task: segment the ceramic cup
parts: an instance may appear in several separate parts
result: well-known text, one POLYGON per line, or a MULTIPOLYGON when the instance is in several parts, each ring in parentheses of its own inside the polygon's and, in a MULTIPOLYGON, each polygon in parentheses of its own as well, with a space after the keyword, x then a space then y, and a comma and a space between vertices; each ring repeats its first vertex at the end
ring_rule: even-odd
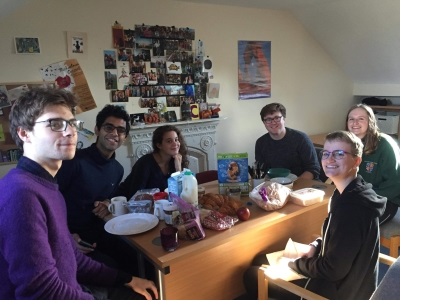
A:
POLYGON ((160 200, 156 200, 154 203, 154 215, 157 216, 159 220, 164 220, 164 218, 165 214, 163 209, 163 205, 168 205, 170 201, 163 199, 160 200))
POLYGON ((254 188, 261 184, 265 182, 265 179, 253 179, 253 184, 252 188, 254 188))
POLYGON ((123 196, 119 196, 111 199, 111 203, 109 204, 108 209, 112 214, 114 217, 118 216, 128 213, 126 205, 127 203, 127 198, 123 196))
POLYGON ((166 226, 160 230, 160 235, 162 247, 163 247, 165 251, 171 252, 176 250, 179 244, 178 241, 178 230, 176 227, 170 226, 166 226))

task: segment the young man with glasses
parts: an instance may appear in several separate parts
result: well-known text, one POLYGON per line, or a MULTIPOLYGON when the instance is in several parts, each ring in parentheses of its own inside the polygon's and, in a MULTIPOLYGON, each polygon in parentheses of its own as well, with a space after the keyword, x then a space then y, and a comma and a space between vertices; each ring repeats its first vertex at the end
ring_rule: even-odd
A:
POLYGON ((271 168, 287 168, 294 174, 300 177, 310 179, 317 179, 320 172, 320 167, 314 146, 308 136, 302 132, 285 126, 286 109, 281 103, 272 103, 263 107, 260 113, 261 119, 265 126, 268 132, 256 140, 255 148, 255 161, 262 166, 262 170, 265 174, 271 168))
POLYGON ((63 90, 36 88, 23 93, 13 104, 10 114, 10 132, 17 145, 24 151, 16 167, 0 180, 0 299, 8 300, 15 299, 95 299, 95 294, 89 288, 97 288, 96 292, 108 299, 152 299, 151 294, 157 298, 158 292, 153 282, 139 278, 112 268, 91 259, 78 250, 67 226, 65 201, 58 189, 55 177, 64 160, 71 160, 76 153, 77 131, 82 123, 74 118, 77 102, 72 93, 63 90))
MULTIPOLYGON (((289 268, 304 277, 291 282, 327 298, 337 300, 368 300, 376 288, 378 277, 379 236, 379 216, 384 212, 387 199, 378 195, 373 189, 371 184, 364 181, 358 172, 362 159, 363 143, 356 135, 347 131, 338 131, 327 134, 324 147, 320 154, 322 166, 326 176, 330 178, 336 187, 328 205, 328 214, 320 230, 322 236, 310 243, 306 253, 302 254, 299 258, 287 261, 289 268)), ((259 265, 268 264, 266 254, 256 256, 244 275, 244 283, 248 294, 247 298, 256 298, 258 281, 257 276, 259 265)), ((300 297, 272 284, 269 288, 269 297, 276 299, 299 299, 300 297)))
POLYGON ((59 184, 59 188, 65 199, 67 206, 67 212, 68 226, 79 249, 90 257, 111 266, 120 268, 134 275, 138 273, 137 252, 119 237, 106 232, 104 228, 105 222, 112 217, 108 209, 111 198, 122 180, 124 173, 124 167, 115 159, 115 151, 123 144, 130 130, 130 118, 127 112, 120 106, 108 104, 97 115, 94 131, 97 137, 96 142, 86 148, 77 151, 75 157, 71 160, 64 161, 56 177, 59 184))

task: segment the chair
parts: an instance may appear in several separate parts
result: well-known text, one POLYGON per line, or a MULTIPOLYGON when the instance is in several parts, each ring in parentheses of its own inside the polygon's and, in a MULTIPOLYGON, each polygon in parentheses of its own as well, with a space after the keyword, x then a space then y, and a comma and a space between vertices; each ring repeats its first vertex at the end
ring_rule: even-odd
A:
POLYGON ((395 258, 399 257, 400 239, 400 207, 393 219, 384 224, 380 226, 380 244, 385 247, 389 249, 389 255, 395 258))
MULTIPOLYGON (((378 287, 374 292, 371 299, 394 299, 400 296, 400 257, 397 259, 381 253, 379 255, 379 261, 390 266, 389 270, 385 274, 378 287), (380 292, 376 291, 380 290, 380 292)), ((268 283, 270 282, 307 300, 326 300, 326 298, 302 287, 298 286, 291 282, 281 279, 274 279, 268 276, 266 272, 266 266, 261 266, 258 271, 258 300, 268 300, 268 283)))
POLYGON ((204 171, 197 173, 196 172, 196 177, 198 184, 201 184, 209 182, 218 180, 218 171, 216 170, 206 170, 208 171, 204 171))
POLYGON ((372 295, 371 300, 400 300, 400 257, 398 257, 394 263, 390 266, 379 285, 372 295))

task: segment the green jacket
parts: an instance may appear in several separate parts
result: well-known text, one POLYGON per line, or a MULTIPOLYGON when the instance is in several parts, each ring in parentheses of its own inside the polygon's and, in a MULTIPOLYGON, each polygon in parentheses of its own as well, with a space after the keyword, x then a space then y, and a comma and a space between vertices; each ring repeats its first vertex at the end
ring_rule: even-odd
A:
POLYGON ((362 158, 362 162, 359 168, 359 173, 365 181, 371 183, 375 192, 379 195, 386 197, 390 201, 400 206, 400 150, 396 142, 393 138, 386 134, 381 133, 379 144, 377 149, 373 154, 367 155, 363 154, 362 158))

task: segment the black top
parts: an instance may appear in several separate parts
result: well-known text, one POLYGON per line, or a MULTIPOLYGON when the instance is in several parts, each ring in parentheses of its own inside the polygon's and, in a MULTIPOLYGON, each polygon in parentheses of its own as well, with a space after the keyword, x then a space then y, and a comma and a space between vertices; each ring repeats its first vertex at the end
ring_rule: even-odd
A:
POLYGON ((158 188, 162 191, 168 187, 167 181, 171 174, 176 172, 174 164, 174 160, 172 157, 169 163, 169 171, 167 175, 164 175, 162 171, 156 161, 155 161, 153 153, 148 154, 144 155, 140 158, 138 160, 132 168, 131 172, 121 184, 115 194, 118 196, 125 196, 129 199, 139 190, 143 189, 147 189, 158 188))
POLYGON ((322 228, 322 240, 318 239, 318 244, 317 248, 319 255, 309 258, 300 258, 288 264, 291 268, 308 277, 307 289, 325 297, 329 299, 369 299, 376 288, 378 276, 379 234, 379 217, 384 212, 387 199, 376 194, 373 190, 371 184, 365 182, 359 174, 345 189, 341 195, 336 189, 330 201, 330 210, 322 228))
POLYGON ((124 172, 123 166, 115 159, 115 154, 109 159, 104 158, 96 147, 96 144, 92 144, 89 148, 77 150, 75 157, 71 160, 67 160, 63 161, 62 166, 56 175, 60 190, 64 197, 67 205, 67 215, 68 223, 71 233, 78 233, 83 239, 91 241, 96 241, 98 236, 104 232, 104 221, 93 214, 94 202, 112 198, 115 191, 123 178, 124 172))

